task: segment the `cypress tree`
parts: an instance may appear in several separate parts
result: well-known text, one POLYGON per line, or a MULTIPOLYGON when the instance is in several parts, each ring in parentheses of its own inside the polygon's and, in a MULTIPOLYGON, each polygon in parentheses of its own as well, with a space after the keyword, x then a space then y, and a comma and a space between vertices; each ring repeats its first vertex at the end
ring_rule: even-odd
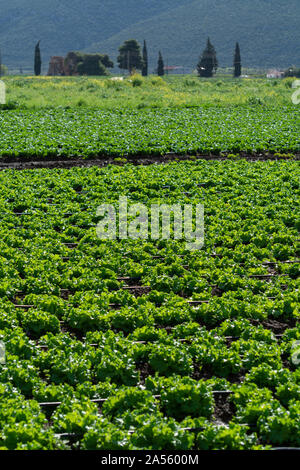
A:
POLYGON ((144 39, 143 52, 143 59, 142 76, 146 77, 147 75, 148 77, 148 54, 146 42, 144 39))
POLYGON ((164 63, 163 58, 161 52, 162 51, 159 51, 159 55, 158 62, 157 72, 158 76, 164 76, 165 71, 164 70, 164 63))
POLYGON ((41 73, 41 59, 40 46, 39 48, 40 41, 36 44, 35 49, 34 66, 34 71, 36 76, 39 76, 41 73))
POLYGON ((237 41, 236 45, 234 57, 234 76, 235 78, 239 78, 241 75, 241 57, 239 44, 237 41))
POLYGON ((119 55, 117 59, 120 69, 128 70, 130 75, 134 69, 142 70, 143 66, 143 61, 141 53, 141 49, 139 43, 135 40, 127 40, 120 46, 119 51, 119 55))
POLYGON ((214 47, 210 41, 210 38, 208 38, 206 47, 203 52, 197 65, 198 75, 201 77, 212 77, 214 73, 216 73, 218 67, 218 63, 216 53, 216 51, 214 47))

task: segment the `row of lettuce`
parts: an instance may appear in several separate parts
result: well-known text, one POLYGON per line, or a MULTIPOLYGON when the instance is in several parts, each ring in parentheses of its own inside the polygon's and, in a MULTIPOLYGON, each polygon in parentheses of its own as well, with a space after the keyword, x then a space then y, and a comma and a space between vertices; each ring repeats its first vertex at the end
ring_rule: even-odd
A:
POLYGON ((54 411, 43 412, 36 400, 27 400, 16 390, 9 385, 0 384, 1 398, 0 416, 1 424, 1 449, 35 450, 40 449, 67 449, 72 448, 110 450, 133 449, 162 449, 166 450, 209 449, 268 449, 272 446, 290 445, 299 446, 299 374, 294 372, 292 381, 287 370, 276 370, 263 366, 253 370, 252 379, 264 374, 270 380, 269 388, 258 386, 252 381, 239 386, 231 384, 232 392, 230 403, 236 410, 234 418, 227 425, 213 423, 214 396, 212 388, 216 385, 217 380, 198 381, 173 375, 171 378, 159 377, 148 379, 143 388, 127 387, 112 391, 113 387, 110 383, 103 384, 101 393, 111 394, 101 408, 89 399, 99 387, 83 383, 75 391, 68 390, 67 386, 61 388, 62 401, 54 411), (279 377, 284 380, 290 380, 272 390, 275 383, 280 381, 279 377), (160 391, 159 399, 152 394, 160 391))
POLYGON ((179 154, 234 152, 286 152, 300 152, 299 130, 299 112, 295 106, 271 107, 246 105, 227 107, 180 108, 127 110, 104 111, 97 109, 78 109, 26 110, 21 112, 16 110, 4 111, 0 112, 0 156, 13 158, 18 157, 28 158, 37 157, 68 157, 81 156, 88 159, 97 156, 117 156, 161 155, 171 152, 179 154))

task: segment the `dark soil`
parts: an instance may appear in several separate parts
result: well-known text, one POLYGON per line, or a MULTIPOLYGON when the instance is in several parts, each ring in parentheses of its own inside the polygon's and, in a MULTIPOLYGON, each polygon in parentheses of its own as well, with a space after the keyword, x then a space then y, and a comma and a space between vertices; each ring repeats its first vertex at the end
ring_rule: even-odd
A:
POLYGON ((258 320, 254 320, 250 321, 256 326, 259 325, 263 326, 263 328, 270 330, 275 334, 278 335, 283 334, 287 329, 291 329, 296 327, 297 321, 296 319, 291 319, 283 321, 280 321, 272 319, 268 319, 262 321, 258 320))
POLYGON ((140 364, 137 365, 137 369, 140 373, 140 384, 143 385, 145 384, 145 381, 147 377, 156 375, 155 374, 155 372, 147 362, 146 363, 140 364))
MULTIPOLYGON (((149 294, 150 290, 151 292, 151 287, 143 286, 138 286, 134 285, 136 286, 130 286, 130 289, 128 289, 133 296, 137 297, 141 297, 141 296, 149 294)), ((126 290, 126 287, 124 287, 122 288, 126 290)))
POLYGON ((234 405, 230 400, 230 396, 222 394, 217 394, 214 396, 215 404, 213 418, 213 419, 216 423, 225 424, 229 423, 233 418, 235 414, 236 410, 234 405))
POLYGON ((221 297, 222 296, 224 292, 217 286, 215 287, 213 287, 211 293, 212 297, 213 296, 221 297))
POLYGON ((293 372, 295 371, 296 367, 294 364, 292 364, 291 360, 288 355, 288 354, 285 353, 281 355, 281 358, 282 364, 284 368, 289 370, 293 372))
POLYGON ((60 298, 64 300, 68 300, 69 298, 72 294, 70 290, 64 289, 66 290, 62 289, 60 292, 60 298))
MULTIPOLYGON (((200 368, 198 364, 194 362, 194 371, 192 375, 192 378, 196 380, 207 380, 215 377, 219 375, 212 370, 212 368, 208 366, 204 366, 200 368)), ((235 374, 229 374, 226 378, 229 382, 234 383, 242 383, 244 379, 245 374, 244 371, 240 371, 239 373, 235 374)))
MULTIPOLYGON (((115 161, 115 157, 111 157, 98 155, 90 159, 85 159, 81 156, 71 158, 59 156, 53 157, 49 160, 39 156, 27 157, 4 157, 0 158, 0 169, 14 169, 19 170, 45 168, 52 169, 60 168, 61 169, 68 169, 74 167, 82 167, 86 168, 94 166, 100 167, 104 167, 110 164, 123 165, 122 163, 115 161)), ((226 154, 218 155, 211 154, 207 155, 201 154, 195 156, 185 155, 178 155, 174 153, 170 153, 161 156, 157 155, 131 156, 126 157, 127 162, 137 165, 150 165, 154 163, 159 164, 165 163, 176 160, 179 161, 200 159, 205 160, 218 160, 222 161, 227 159, 226 154)), ((240 157, 252 161, 280 160, 285 159, 270 153, 266 152, 262 153, 255 153, 251 154, 245 153, 240 153, 240 157)), ((300 160, 300 153, 293 153, 295 159, 300 160)))

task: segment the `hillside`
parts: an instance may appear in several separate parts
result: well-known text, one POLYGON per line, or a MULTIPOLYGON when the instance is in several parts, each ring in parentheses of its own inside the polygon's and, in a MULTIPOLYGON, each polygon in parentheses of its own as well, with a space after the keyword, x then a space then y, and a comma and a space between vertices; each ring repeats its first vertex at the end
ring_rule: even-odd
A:
POLYGON ((197 59, 205 44, 206 39, 209 35, 217 50, 220 65, 231 66, 234 45, 237 40, 241 43, 243 63, 248 66, 280 66, 284 67, 296 63, 300 55, 300 34, 298 25, 300 14, 300 2, 296 0, 254 0, 247 2, 240 0, 198 0, 194 1, 182 2, 181 6, 160 14, 153 18, 143 21, 123 30, 107 40, 92 46, 92 50, 102 49, 113 55, 119 44, 129 37, 134 37, 141 41, 145 38, 148 40, 152 62, 156 60, 157 51, 161 48, 165 59, 171 65, 181 65, 187 67, 195 65, 197 59))
POLYGON ((298 26, 298 19, 300 15, 300 4, 298 0, 255 0, 248 2, 241 0, 101 0, 87 0, 84 4, 78 0, 12 0, 8 2, 0 0, 0 43, 4 62, 11 68, 17 68, 21 66, 26 70, 32 68, 34 44, 41 39, 43 70, 47 70, 48 61, 51 55, 63 55, 72 50, 98 51, 104 53, 109 53, 115 60, 119 45, 126 39, 135 38, 141 41, 145 38, 148 42, 150 59, 150 67, 154 68, 158 50, 162 50, 165 60, 171 65, 181 65, 193 68, 209 34, 217 49, 220 65, 231 65, 235 40, 240 40, 244 64, 248 66, 286 66, 296 63, 300 55, 300 34, 298 26))
POLYGON ((126 28, 143 20, 180 4, 183 0, 145 0, 141 2, 134 0, 88 0, 84 2, 77 0, 9 0, 0 0, 0 45, 3 55, 3 61, 10 66, 19 67, 32 67, 34 45, 40 38, 43 57, 43 66, 47 65, 50 56, 64 54, 71 50, 82 50, 89 47, 93 43, 97 41, 103 41, 126 28))

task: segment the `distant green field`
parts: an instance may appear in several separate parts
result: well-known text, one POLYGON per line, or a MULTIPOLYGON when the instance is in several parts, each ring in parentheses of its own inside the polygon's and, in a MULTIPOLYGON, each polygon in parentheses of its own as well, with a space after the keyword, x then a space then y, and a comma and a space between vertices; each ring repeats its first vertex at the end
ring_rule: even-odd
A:
POLYGON ((276 80, 256 79, 221 79, 203 80, 193 76, 160 78, 152 76, 146 79, 136 75, 121 81, 115 81, 108 78, 66 77, 55 78, 43 77, 5 77, 7 88, 7 103, 0 112, 0 157, 76 157, 91 158, 97 156, 116 156, 163 155, 169 152, 180 154, 212 153, 300 152, 299 128, 300 124, 299 109, 291 100, 293 79, 276 80))
POLYGON ((41 110, 5 111, 0 116, 0 156, 5 157, 71 157, 80 156, 87 158, 98 156, 114 156, 163 155, 169 152, 180 154, 235 152, 257 152, 272 151, 297 152, 300 148, 299 126, 300 122, 297 110, 290 107, 267 108, 258 105, 237 107, 177 108, 103 111, 95 109, 41 110))
POLYGON ((109 78, 97 77, 14 77, 10 76, 2 78, 7 86, 7 101, 10 107, 24 108, 65 107, 98 107, 102 109, 128 108, 145 108, 178 107, 212 105, 222 105, 261 104, 271 106, 281 106, 291 104, 293 77, 281 80, 271 79, 235 79, 228 77, 216 77, 212 79, 200 79, 196 76, 166 76, 162 79, 156 76, 151 76, 145 79, 138 75, 119 81, 114 81, 109 78))

